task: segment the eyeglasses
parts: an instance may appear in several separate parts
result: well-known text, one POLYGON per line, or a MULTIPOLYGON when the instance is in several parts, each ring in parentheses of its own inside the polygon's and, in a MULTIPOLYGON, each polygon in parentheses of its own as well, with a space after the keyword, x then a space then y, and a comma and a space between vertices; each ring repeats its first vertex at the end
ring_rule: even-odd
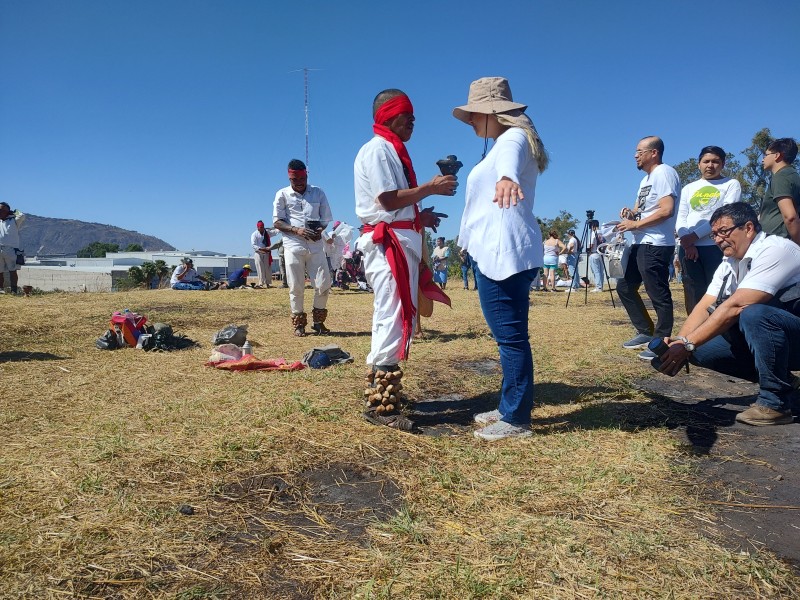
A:
POLYGON ((744 224, 739 225, 735 225, 730 227, 717 230, 716 231, 712 230, 709 234, 712 240, 719 238, 723 239, 727 239, 734 230, 740 228, 744 226, 744 224))
POLYGON ((764 157, 771 155, 776 155, 779 153, 777 152, 765 152, 764 157))
POLYGON ((651 148, 651 149, 638 150, 635 152, 635 156, 638 156, 646 152, 651 152, 655 150, 651 148))

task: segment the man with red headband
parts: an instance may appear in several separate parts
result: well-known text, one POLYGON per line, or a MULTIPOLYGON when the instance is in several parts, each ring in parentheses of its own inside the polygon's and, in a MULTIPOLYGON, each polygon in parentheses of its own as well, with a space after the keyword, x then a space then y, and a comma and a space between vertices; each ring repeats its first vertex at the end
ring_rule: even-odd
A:
MULTIPOLYGON (((374 137, 361 148, 355 160, 354 168, 356 213, 365 226, 357 244, 364 254, 365 277, 374 291, 374 308, 371 349, 366 362, 373 367, 368 379, 366 418, 371 421, 402 429, 411 429, 412 423, 397 413, 402 403, 399 362, 407 358, 417 316, 417 305, 424 226, 436 228, 442 215, 430 209, 420 210, 417 203, 432 195, 454 196, 457 185, 455 175, 439 176, 418 186, 412 162, 405 145, 412 135, 415 121, 412 104, 406 94, 396 88, 379 92, 373 103, 374 137)), ((432 282, 427 274, 425 295, 438 292, 438 299, 449 304, 449 300, 432 282), (437 292, 427 291, 432 286, 437 292)))
POLYGON ((272 275, 271 270, 272 259, 271 252, 269 248, 271 244, 269 232, 266 229, 262 220, 257 221, 257 229, 251 234, 251 245, 254 251, 254 255, 253 259, 255 264, 258 277, 258 285, 267 288, 271 287, 271 279, 272 275))
POLYGON ((289 186, 278 191, 274 201, 274 227, 283 233, 283 244, 292 315, 292 323, 295 335, 301 337, 306 335, 307 315, 304 311, 305 274, 308 273, 314 290, 313 309, 312 313, 313 321, 312 329, 319 335, 330 332, 324 324, 328 312, 326 307, 331 285, 331 279, 321 234, 333 218, 326 195, 320 188, 307 184, 307 173, 305 164, 296 158, 288 164, 289 186))

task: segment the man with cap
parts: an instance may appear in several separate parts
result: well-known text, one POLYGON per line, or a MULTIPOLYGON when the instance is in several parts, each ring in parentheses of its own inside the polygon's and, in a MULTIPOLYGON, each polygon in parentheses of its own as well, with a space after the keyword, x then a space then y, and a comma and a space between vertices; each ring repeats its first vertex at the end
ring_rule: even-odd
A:
POLYGON ((307 314, 304 310, 305 273, 309 274, 314 292, 312 316, 313 320, 312 328, 317 335, 330 333, 324 323, 328 312, 326 308, 331 286, 331 276, 328 267, 321 234, 332 220, 332 214, 326 195, 322 189, 308 184, 306 165, 300 160, 292 159, 288 166, 289 186, 277 191, 273 205, 274 227, 283 234, 283 245, 290 300, 292 325, 296 336, 306 336, 307 314))
MULTIPOLYGON (((457 185, 456 176, 436 176, 427 183, 418 184, 412 162, 405 145, 412 136, 415 118, 412 103, 406 94, 397 89, 388 89, 379 93, 373 101, 373 138, 360 149, 354 163, 356 213, 363 224, 362 234, 356 244, 364 255, 363 262, 367 281, 374 291, 374 306, 371 346, 366 362, 373 367, 368 379, 372 390, 384 388, 380 381, 391 381, 396 390, 402 375, 397 363, 407 358, 417 316, 417 297, 421 279, 425 282, 423 293, 449 303, 447 298, 432 281, 431 273, 426 270, 423 279, 420 275, 424 227, 437 228, 442 216, 431 209, 419 210, 418 203, 430 195, 454 196, 457 185)), ((369 408, 365 414, 369 421, 405 429, 411 423, 396 413, 401 399, 386 404, 371 393, 368 397, 369 408)))
POLYGON ((11 293, 16 294, 18 290, 17 259, 17 252, 20 247, 19 227, 26 216, 18 211, 12 211, 8 203, 0 201, 0 293, 3 293, 5 284, 4 274, 7 270, 9 274, 11 293))
POLYGON ((580 280, 576 276, 576 271, 578 267, 580 249, 580 245, 573 228, 567 231, 568 236, 568 240, 566 244, 567 274, 570 278, 571 284, 574 289, 580 288, 580 280))
POLYGON ((271 244, 269 232, 265 228, 263 221, 259 220, 257 223, 257 229, 251 234, 251 245, 254 251, 254 262, 258 277, 258 285, 262 287, 271 287, 271 269, 272 259, 271 252, 269 248, 271 244))
POLYGON ((175 269, 172 274, 170 284, 173 290, 205 290, 209 289, 208 285, 200 279, 193 264, 193 259, 189 257, 183 257, 179 265, 175 269))
POLYGON ((251 272, 252 268, 250 264, 245 264, 242 268, 235 271, 229 276, 228 280, 220 285, 220 289, 234 289, 244 287, 247 285, 247 279, 251 272))

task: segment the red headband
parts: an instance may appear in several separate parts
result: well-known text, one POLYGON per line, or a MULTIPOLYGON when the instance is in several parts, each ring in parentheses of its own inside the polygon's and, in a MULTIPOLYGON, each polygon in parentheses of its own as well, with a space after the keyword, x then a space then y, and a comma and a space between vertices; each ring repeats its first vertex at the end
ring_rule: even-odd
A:
POLYGON ((403 113, 409 113, 413 114, 414 110, 410 99, 404 95, 399 95, 385 102, 377 111, 374 118, 374 122, 379 125, 403 113))
POLYGON ((295 170, 291 169, 288 169, 288 175, 290 176, 307 177, 307 170, 303 169, 299 169, 295 170))

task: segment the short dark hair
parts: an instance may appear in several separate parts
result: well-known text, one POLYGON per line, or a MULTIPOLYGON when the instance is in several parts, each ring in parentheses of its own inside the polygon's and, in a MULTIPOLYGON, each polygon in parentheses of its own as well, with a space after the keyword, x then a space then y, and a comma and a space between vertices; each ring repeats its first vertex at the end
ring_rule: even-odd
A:
POLYGON ((444 242, 445 240, 445 238, 443 237, 438 237, 437 236, 436 241, 439 241, 440 240, 444 242))
POLYGON ((770 143, 766 150, 770 152, 778 152, 783 156, 783 161, 788 164, 792 164, 796 158, 798 153, 797 142, 792 138, 779 138, 770 143))
POLYGON ((405 96, 406 94, 401 90, 392 88, 381 91, 377 94, 373 102, 373 117, 375 116, 382 105, 387 101, 395 97, 400 96, 405 96))
POLYGON ((719 157, 724 165, 726 158, 726 153, 720 146, 707 146, 702 148, 698 156, 698 161, 702 159, 705 154, 713 154, 719 157))
POLYGON ((724 217, 729 217, 736 226, 742 226, 748 222, 752 222, 756 233, 760 232, 762 228, 758 220, 758 216, 752 206, 745 202, 735 202, 730 204, 724 205, 715 210, 709 221, 712 227, 716 221, 724 217))
POLYGON ((306 166, 301 160, 297 159, 291 159, 288 164, 288 169, 295 170, 306 170, 306 166))
POLYGON ((663 140, 657 136, 646 136, 639 141, 648 141, 648 149, 652 149, 658 151, 659 157, 663 156, 664 150, 664 145, 663 140))
POLYGON ((6 202, 0 202, 0 207, 4 207, 9 210, 10 210, 10 205, 6 202))

